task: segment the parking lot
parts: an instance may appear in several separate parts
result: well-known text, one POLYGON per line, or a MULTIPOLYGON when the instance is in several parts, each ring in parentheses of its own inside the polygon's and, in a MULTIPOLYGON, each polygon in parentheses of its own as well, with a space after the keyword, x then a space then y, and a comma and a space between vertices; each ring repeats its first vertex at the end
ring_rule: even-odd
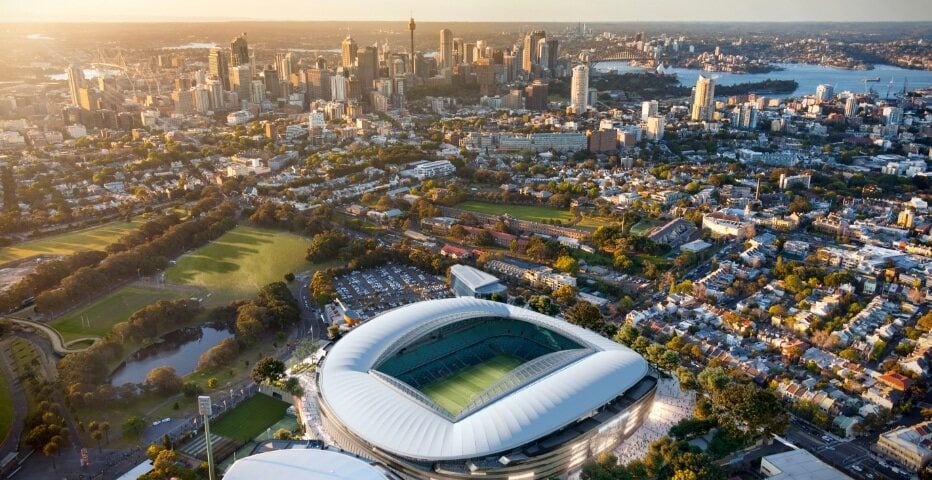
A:
POLYGON ((354 272, 338 277, 333 282, 340 300, 347 308, 356 311, 364 322, 387 310, 418 301, 451 297, 452 293, 443 280, 414 267, 390 263, 383 266, 354 272))

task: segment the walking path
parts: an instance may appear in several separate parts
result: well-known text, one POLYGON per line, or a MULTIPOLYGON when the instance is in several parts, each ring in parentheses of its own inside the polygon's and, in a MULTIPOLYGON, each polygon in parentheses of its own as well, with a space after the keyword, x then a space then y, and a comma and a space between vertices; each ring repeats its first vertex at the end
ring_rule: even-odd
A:
POLYGON ((66 342, 58 331, 44 324, 35 321, 19 319, 6 316, 0 318, 13 323, 33 328, 39 331, 48 338, 55 352, 60 355, 66 355, 70 353, 76 353, 85 350, 100 340, 98 337, 86 337, 76 339, 66 342), (90 345, 77 348, 71 348, 68 346, 87 341, 93 342, 90 345))
POLYGON ((8 385, 10 389, 13 406, 13 414, 10 430, 0 445, 0 458, 4 458, 7 454, 18 450, 18 442, 22 432, 25 418, 28 412, 28 404, 23 387, 18 376, 15 372, 12 367, 15 363, 11 353, 11 338, 0 342, 0 373, 6 377, 8 385))

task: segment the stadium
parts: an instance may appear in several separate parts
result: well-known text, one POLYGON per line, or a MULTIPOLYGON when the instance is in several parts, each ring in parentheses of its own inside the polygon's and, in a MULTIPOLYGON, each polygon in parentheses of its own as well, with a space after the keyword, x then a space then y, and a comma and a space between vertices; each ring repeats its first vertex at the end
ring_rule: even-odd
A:
POLYGON ((407 478, 428 479, 536 479, 572 476, 592 457, 611 450, 639 427, 650 411, 658 379, 649 375, 646 361, 631 350, 590 331, 526 309, 495 302, 465 297, 421 302, 389 311, 356 328, 333 346, 318 369, 318 399, 323 427, 336 443, 345 449, 381 462, 407 478))

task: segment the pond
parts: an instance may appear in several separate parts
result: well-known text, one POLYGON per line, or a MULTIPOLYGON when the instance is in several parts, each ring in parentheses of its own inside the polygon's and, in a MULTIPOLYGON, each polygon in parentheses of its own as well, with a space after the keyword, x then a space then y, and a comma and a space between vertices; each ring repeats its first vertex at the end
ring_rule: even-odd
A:
POLYGON ((201 354, 221 341, 234 335, 232 329, 219 325, 206 325, 201 327, 190 327, 177 330, 163 336, 160 342, 145 347, 137 351, 122 365, 113 373, 110 383, 116 387, 128 383, 144 383, 147 375, 154 368, 167 365, 174 367, 180 377, 194 372, 199 358, 201 354))

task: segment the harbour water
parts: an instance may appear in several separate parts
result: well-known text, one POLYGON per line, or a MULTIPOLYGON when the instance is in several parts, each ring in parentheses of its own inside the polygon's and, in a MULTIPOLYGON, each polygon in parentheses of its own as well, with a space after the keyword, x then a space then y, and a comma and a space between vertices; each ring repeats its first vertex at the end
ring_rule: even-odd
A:
MULTIPOLYGON (((739 74, 723 72, 704 72, 697 69, 669 68, 665 71, 670 74, 676 74, 680 84, 692 87, 700 74, 714 77, 718 85, 730 85, 767 80, 796 80, 799 86, 795 92, 774 96, 787 97, 814 94, 818 84, 828 84, 833 86, 836 93, 847 91, 858 93, 866 93, 870 87, 884 97, 888 90, 892 93, 902 91, 905 81, 908 88, 932 87, 932 71, 910 70, 888 65, 876 65, 874 69, 865 71, 844 69, 816 65, 788 63, 790 64, 777 64, 782 70, 758 74, 739 74), (866 79, 881 79, 877 82, 865 82, 866 79)), ((602 72, 614 70, 620 73, 642 73, 647 70, 642 67, 631 66, 628 62, 602 62, 595 65, 595 70, 602 72)))

